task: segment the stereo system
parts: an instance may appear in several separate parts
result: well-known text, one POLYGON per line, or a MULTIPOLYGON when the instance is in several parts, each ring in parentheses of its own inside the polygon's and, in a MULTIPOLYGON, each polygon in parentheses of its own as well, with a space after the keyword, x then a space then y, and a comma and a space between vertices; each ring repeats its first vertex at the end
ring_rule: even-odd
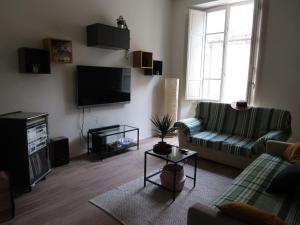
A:
POLYGON ((41 123, 43 124, 32 127, 28 129, 27 130, 28 149, 28 154, 30 155, 39 150, 46 147, 47 145, 47 138, 48 140, 47 133, 47 128, 46 123, 41 123))
POLYGON ((14 188, 18 188, 30 191, 32 187, 49 173, 50 169, 48 151, 48 131, 47 114, 43 113, 17 112, 0 115, 0 140, 3 147, 0 153, 0 169, 8 171, 11 176, 11 182, 14 188))

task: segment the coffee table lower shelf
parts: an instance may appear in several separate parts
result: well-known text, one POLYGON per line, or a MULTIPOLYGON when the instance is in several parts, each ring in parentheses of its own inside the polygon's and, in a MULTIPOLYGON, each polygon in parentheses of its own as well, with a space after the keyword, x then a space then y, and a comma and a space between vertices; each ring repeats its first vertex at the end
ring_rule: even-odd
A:
MULTIPOLYGON (((197 153, 192 151, 191 150, 191 154, 187 155, 182 154, 182 156, 177 158, 176 160, 173 160, 167 156, 162 156, 152 152, 154 150, 150 150, 145 152, 144 161, 144 187, 146 187, 146 183, 148 182, 162 188, 171 192, 172 194, 173 201, 175 201, 176 195, 176 170, 174 170, 173 177, 173 187, 174 188, 170 189, 155 181, 150 179, 157 175, 161 173, 163 169, 162 168, 155 172, 147 176, 147 156, 150 155, 165 160, 167 164, 170 163, 174 164, 175 166, 179 163, 187 159, 192 158, 194 159, 194 176, 184 175, 188 178, 193 180, 193 189, 196 185, 197 163, 197 153)), ((178 147, 174 146, 177 150, 178 152, 179 148, 178 147)))

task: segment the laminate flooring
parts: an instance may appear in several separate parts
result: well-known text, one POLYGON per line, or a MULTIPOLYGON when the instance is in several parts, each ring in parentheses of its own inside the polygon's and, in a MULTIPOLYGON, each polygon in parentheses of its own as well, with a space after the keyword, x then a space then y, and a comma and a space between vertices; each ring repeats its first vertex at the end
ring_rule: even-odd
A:
MULTIPOLYGON (((46 179, 37 184, 30 193, 24 193, 15 198, 16 214, 15 218, 2 224, 7 225, 58 225, 62 224, 73 225, 116 225, 121 224, 106 213, 88 202, 92 198, 137 178, 143 176, 144 162, 144 151, 150 149, 153 145, 159 141, 158 138, 150 138, 140 141, 140 150, 134 150, 102 160, 97 159, 96 155, 92 156, 83 155, 75 158, 67 165, 55 168, 51 172, 46 179)), ((205 160, 199 159, 198 166, 204 169, 233 178, 239 174, 240 170, 225 166, 205 160)), ((150 157, 148 160, 148 172, 163 164, 162 160, 150 157)), ((166 142, 177 145, 178 143, 177 137, 166 139, 166 142)))

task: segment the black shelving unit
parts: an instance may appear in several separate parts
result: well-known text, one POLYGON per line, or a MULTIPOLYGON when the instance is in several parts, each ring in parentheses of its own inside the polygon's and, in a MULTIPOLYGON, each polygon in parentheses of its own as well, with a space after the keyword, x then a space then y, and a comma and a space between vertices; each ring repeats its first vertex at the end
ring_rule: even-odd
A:
POLYGON ((131 148, 135 147, 139 150, 139 128, 134 127, 126 125, 112 125, 114 126, 102 127, 88 130, 87 135, 87 153, 93 152, 99 154, 100 158, 104 158, 125 152, 131 148), (136 140, 127 139, 126 135, 130 132, 136 132, 136 140), (123 142, 126 140, 131 140, 129 141, 123 142))
POLYGON ((48 153, 48 115, 45 113, 21 112, 15 112, 0 116, 0 139, 2 146, 0 153, 0 169, 3 170, 8 171, 10 175, 13 188, 21 190, 30 191, 33 186, 47 175, 50 171, 50 167, 48 153))
POLYGON ((162 61, 154 60, 153 61, 153 68, 149 68, 148 70, 148 68, 144 69, 144 75, 150 76, 157 75, 162 75, 162 69, 163 63, 162 61))
POLYGON ((23 47, 18 49, 19 67, 19 73, 40 74, 49 74, 51 73, 50 62, 50 55, 49 51, 45 49, 42 49, 30 48, 23 47))
POLYGON ((89 24, 86 28, 87 34, 87 46, 94 47, 113 49, 124 49, 128 50, 130 47, 130 31, 127 29, 123 29, 98 23, 90 25, 89 24))

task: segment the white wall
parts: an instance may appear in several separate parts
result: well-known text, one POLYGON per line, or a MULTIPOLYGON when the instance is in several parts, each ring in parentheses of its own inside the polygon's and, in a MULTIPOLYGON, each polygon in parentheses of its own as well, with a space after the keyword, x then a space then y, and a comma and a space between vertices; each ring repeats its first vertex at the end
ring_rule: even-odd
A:
POLYGON ((300 106, 299 102, 300 90, 300 31, 300 0, 289 0, 285 1, 279 0, 270 0, 267 19, 266 30, 266 34, 263 48, 262 65, 260 75, 258 78, 256 95, 255 100, 255 104, 264 106, 281 108, 289 110, 292 114, 292 127, 293 133, 291 141, 299 141, 300 137, 300 106))
MULTIPOLYGON (((81 110, 76 107, 75 100, 75 71, 76 65, 91 65, 121 67, 130 67, 131 63, 127 61, 123 50, 109 50, 87 47, 85 29, 87 25, 95 23, 102 23, 115 26, 118 15, 123 15, 129 27, 131 34, 131 50, 142 50, 153 51, 156 59, 164 60, 164 73, 168 74, 170 70, 169 59, 169 39, 171 8, 171 0, 73 0, 28 0, 24 1, 14 0, 2 0, 0 4, 0 28, 1 32, 0 39, 0 114, 18 110, 49 113, 49 121, 50 137, 63 136, 70 137, 71 155, 78 155, 84 151, 80 143, 80 128, 82 116, 81 110), (48 37, 72 40, 74 64, 52 64, 52 75, 47 75, 18 74, 17 47, 42 47, 42 39, 48 37)), ((141 138, 151 137, 151 125, 149 119, 153 113, 161 113, 161 95, 163 95, 163 83, 161 77, 143 77, 142 70, 132 69, 131 103, 127 104, 119 104, 95 107, 86 110, 85 132, 90 128, 116 124, 129 124, 140 128, 141 138)))
MULTIPOLYGON (((293 119, 292 124, 293 134, 290 140, 295 141, 300 139, 300 106, 298 98, 300 95, 300 90, 299 86, 300 82, 300 24, 300 0, 289 0, 285 1, 279 0, 270 0, 268 10, 266 36, 261 62, 263 66, 262 67, 257 84, 257 89, 255 101, 255 105, 262 106, 280 108, 289 110, 292 114, 293 119)), ((185 86, 186 54, 188 12, 188 8, 196 4, 199 4, 210 1, 204 0, 174 0, 173 11, 172 42, 172 74, 181 79, 180 92, 180 105, 179 118, 185 118, 194 115, 195 105, 195 101, 188 101, 184 100, 185 86)))

